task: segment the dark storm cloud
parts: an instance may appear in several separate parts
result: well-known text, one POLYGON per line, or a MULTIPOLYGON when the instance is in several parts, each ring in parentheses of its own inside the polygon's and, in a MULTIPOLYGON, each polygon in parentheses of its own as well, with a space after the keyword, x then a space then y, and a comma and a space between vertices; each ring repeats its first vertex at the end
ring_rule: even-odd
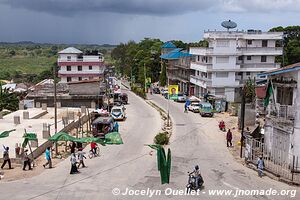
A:
POLYGON ((182 14, 190 12, 204 10, 208 10, 217 5, 220 0, 2 0, 2 2, 15 8, 24 8, 24 9, 61 15, 66 16, 71 16, 75 15, 79 13, 96 12, 104 12, 119 13, 128 14, 151 15, 173 15, 182 14))

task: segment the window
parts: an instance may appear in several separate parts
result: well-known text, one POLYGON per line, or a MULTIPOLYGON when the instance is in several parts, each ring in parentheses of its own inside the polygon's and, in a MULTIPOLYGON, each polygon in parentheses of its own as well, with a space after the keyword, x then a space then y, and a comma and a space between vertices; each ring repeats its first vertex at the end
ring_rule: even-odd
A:
POLYGON ((251 60, 251 56, 247 56, 247 60, 251 60))
POLYGON ((266 62, 267 58, 266 56, 261 56, 261 62, 266 62))
POLYGON ((78 66, 78 71, 82 71, 82 66, 78 66))
POLYGON ((252 40, 247 40, 247 44, 250 45, 252 45, 252 40))
POLYGON ((243 56, 239 56, 238 59, 238 60, 243 61, 243 56))
POLYGON ((246 72, 246 75, 249 76, 250 76, 250 72, 246 72))
POLYGON ((268 41, 266 40, 262 40, 262 47, 267 47, 268 45, 268 41))
POLYGON ((216 57, 216 63, 229 63, 229 57, 216 57))
POLYGON ((238 75, 241 76, 243 75, 243 72, 238 72, 238 75))
POLYGON ((228 72, 216 72, 216 77, 221 78, 223 78, 228 77, 228 72))
POLYGON ((91 66, 89 66, 89 70, 92 70, 93 67, 91 66))
POLYGON ((70 61, 71 61, 71 56, 67 56, 67 60, 70 61))
POLYGON ((71 82, 72 81, 72 77, 67 77, 67 82, 71 82))
POLYGON ((71 71, 71 66, 65 66, 67 67, 67 71, 71 71))
POLYGON ((78 77, 78 80, 81 81, 82 79, 82 77, 78 77))

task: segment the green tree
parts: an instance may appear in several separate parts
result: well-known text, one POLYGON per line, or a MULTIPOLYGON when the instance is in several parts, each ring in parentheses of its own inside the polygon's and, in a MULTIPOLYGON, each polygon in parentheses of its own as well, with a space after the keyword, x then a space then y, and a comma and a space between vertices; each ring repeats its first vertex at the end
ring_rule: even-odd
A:
POLYGON ((283 41, 277 41, 276 46, 283 46, 283 57, 281 56, 277 56, 276 58, 276 62, 281 62, 283 67, 283 65, 289 65, 295 63, 300 62, 300 45, 299 47, 300 41, 300 26, 289 26, 285 27, 279 26, 280 27, 275 27, 269 30, 271 32, 283 32, 284 36, 283 41))
POLYGON ((16 111, 18 109, 18 105, 19 101, 17 95, 14 93, 10 93, 8 90, 4 89, 3 91, 1 84, 0 87, 0 111, 3 111, 1 110, 6 109, 12 111, 16 111))

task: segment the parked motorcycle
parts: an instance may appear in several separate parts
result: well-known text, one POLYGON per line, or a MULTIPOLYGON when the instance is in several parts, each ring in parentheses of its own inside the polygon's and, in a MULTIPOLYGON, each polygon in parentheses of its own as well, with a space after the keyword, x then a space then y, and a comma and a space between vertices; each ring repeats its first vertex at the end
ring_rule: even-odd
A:
POLYGON ((188 180, 188 184, 186 185, 186 189, 187 193, 190 193, 191 190, 197 190, 202 188, 204 182, 202 177, 203 176, 199 175, 200 178, 199 179, 199 184, 197 185, 199 185, 197 188, 196 183, 196 178, 193 174, 193 172, 191 173, 188 172, 189 177, 188 180))
POLYGON ((219 129, 222 131, 226 132, 225 122, 223 120, 219 122, 219 129))

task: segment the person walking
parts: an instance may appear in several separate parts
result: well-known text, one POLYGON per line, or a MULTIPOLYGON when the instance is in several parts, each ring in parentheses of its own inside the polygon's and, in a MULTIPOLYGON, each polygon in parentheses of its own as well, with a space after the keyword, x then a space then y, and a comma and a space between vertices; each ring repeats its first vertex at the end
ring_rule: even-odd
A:
POLYGON ((71 154, 70 160, 71 162, 71 169, 70 174, 78 173, 79 172, 76 164, 77 164, 76 156, 74 152, 71 154))
POLYGON ((232 134, 230 130, 231 129, 229 129, 226 135, 227 143, 227 147, 231 147, 232 145, 232 134))
POLYGON ((262 155, 261 155, 258 160, 257 163, 258 175, 261 179, 262 177, 264 167, 264 163, 262 155))
POLYGON ((28 152, 27 148, 24 152, 23 161, 23 169, 25 172, 26 169, 27 164, 30 171, 31 169, 32 171, 30 159, 27 153, 28 152))
POLYGON ((44 169, 48 164, 50 169, 51 167, 52 169, 52 165, 51 154, 50 147, 47 147, 46 152, 45 150, 45 155, 47 162, 44 164, 43 165, 44 169))
POLYGON ((4 161, 1 167, 2 170, 6 164, 7 162, 9 166, 9 169, 12 169, 11 164, 10 158, 9 155, 9 147, 6 147, 3 145, 4 150, 3 155, 3 159, 4 161))
POLYGON ((80 148, 78 152, 78 157, 79 163, 78 168, 80 168, 81 164, 84 169, 86 167, 84 163, 83 159, 87 159, 86 158, 83 151, 82 152, 82 148, 80 148))
POLYGON ((71 143, 73 144, 69 144, 69 146, 71 150, 71 154, 74 153, 75 153, 76 143, 74 142, 71 143))

